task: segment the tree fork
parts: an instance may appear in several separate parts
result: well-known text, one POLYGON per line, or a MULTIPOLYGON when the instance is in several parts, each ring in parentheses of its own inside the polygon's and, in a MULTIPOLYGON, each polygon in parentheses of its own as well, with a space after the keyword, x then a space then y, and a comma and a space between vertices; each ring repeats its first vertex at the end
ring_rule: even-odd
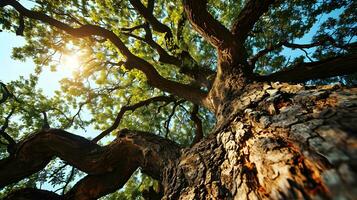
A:
POLYGON ((145 132, 124 130, 120 132, 117 138, 111 144, 102 147, 84 138, 59 129, 47 129, 34 134, 17 145, 14 155, 4 159, 0 160, 0 188, 20 180, 44 168, 51 159, 55 156, 60 158, 69 164, 87 173, 89 175, 81 180, 67 195, 71 196, 86 195, 92 198, 96 198, 122 187, 136 169, 140 166, 145 173, 158 180, 161 180, 164 167, 175 160, 179 155, 179 146, 173 142, 152 134, 145 132), (90 188, 98 188, 94 190, 90 188))
POLYGON ((229 117, 228 113, 221 113, 226 117, 226 123, 218 126, 215 131, 206 139, 198 143, 191 148, 183 151, 182 155, 174 167, 166 168, 164 183, 165 187, 165 195, 163 199, 312 199, 316 198, 327 199, 342 197, 353 199, 357 194, 356 152, 357 140, 355 134, 357 130, 356 122, 357 118, 357 111, 355 102, 357 98, 357 90, 334 86, 306 88, 302 85, 294 85, 274 83, 270 84, 258 83, 263 90, 254 90, 247 88, 233 103, 236 107, 234 113, 229 117))

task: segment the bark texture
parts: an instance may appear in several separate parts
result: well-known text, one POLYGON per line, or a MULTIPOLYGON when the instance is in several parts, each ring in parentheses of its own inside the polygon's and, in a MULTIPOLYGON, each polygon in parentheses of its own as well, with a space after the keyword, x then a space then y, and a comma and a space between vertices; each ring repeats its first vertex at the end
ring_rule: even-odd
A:
POLYGON ((305 87, 301 85, 292 85, 275 83, 265 84, 252 84, 244 90, 243 95, 232 102, 231 110, 223 113, 214 133, 210 135, 207 139, 184 151, 174 166, 167 166, 164 177, 165 195, 163 199, 354 199, 357 195, 356 171, 357 167, 357 89, 349 89, 338 86, 318 87, 305 87))
POLYGON ((179 146, 171 141, 163 139, 158 136, 145 132, 124 130, 119 133, 117 139, 107 146, 100 146, 91 141, 84 138, 59 129, 47 129, 34 134, 17 145, 15 153, 7 158, 0 160, 0 188, 20 180, 44 168, 53 157, 58 157, 75 167, 89 174, 82 179, 68 192, 62 196, 57 195, 52 192, 34 189, 16 191, 7 198, 12 199, 46 199, 49 195, 61 199, 78 199, 83 200, 96 199, 110 193, 114 192, 123 186, 138 167, 153 178, 160 180, 162 179, 162 169, 179 156, 179 146))

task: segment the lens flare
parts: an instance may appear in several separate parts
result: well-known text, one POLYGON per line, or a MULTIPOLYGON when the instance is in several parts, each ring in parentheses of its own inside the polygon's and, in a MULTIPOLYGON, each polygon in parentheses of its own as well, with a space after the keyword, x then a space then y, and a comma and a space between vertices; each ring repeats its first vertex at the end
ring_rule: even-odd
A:
POLYGON ((65 54, 67 55, 63 55, 61 59, 61 66, 65 67, 63 68, 68 68, 74 70, 74 69, 78 69, 82 64, 80 59, 78 55, 74 54, 67 54, 69 55, 65 54))

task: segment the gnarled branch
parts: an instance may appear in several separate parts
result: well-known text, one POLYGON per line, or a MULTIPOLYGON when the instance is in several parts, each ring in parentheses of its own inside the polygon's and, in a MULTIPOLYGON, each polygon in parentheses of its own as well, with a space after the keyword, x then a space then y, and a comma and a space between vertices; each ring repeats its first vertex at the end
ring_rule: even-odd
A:
POLYGON ((153 14, 154 2, 153 0, 149 1, 148 6, 149 7, 146 7, 142 4, 140 0, 130 0, 130 2, 139 13, 141 15, 148 21, 153 28, 153 30, 161 33, 165 33, 165 36, 166 42, 171 41, 169 42, 173 42, 173 35, 171 29, 167 26, 159 21, 157 19, 153 14))
POLYGON ((320 61, 314 62, 304 63, 300 63, 295 65, 291 67, 275 73, 265 76, 261 76, 257 77, 258 80, 265 81, 273 81, 296 82, 304 82, 313 79, 326 78, 336 76, 351 74, 357 72, 357 53, 353 53, 348 55, 335 57, 320 61))
POLYGON ((213 17, 207 10, 206 5, 207 4, 206 0, 184 0, 183 2, 185 11, 188 19, 192 25, 194 29, 198 32, 209 42, 214 46, 219 49, 223 49, 228 46, 230 46, 233 38, 233 36, 229 30, 225 28, 222 24, 215 19, 213 17))
POLYGON ((98 198, 123 186, 130 177, 133 172, 140 166, 144 172, 156 179, 161 180, 164 167, 178 157, 180 147, 172 141, 166 140, 160 137, 146 132, 134 131, 128 131, 122 132, 117 139, 107 146, 102 147, 80 136, 58 129, 47 129, 34 134, 17 145, 15 154, 7 158, 0 160, 0 188, 20 180, 44 168, 53 157, 58 157, 71 165, 89 174, 85 178, 78 182, 66 196, 70 196, 75 198, 82 197, 85 199, 98 198))
POLYGON ((146 33, 145 37, 141 37, 133 34, 129 32, 124 32, 124 34, 144 42, 154 49, 158 53, 160 62, 173 65, 180 69, 180 72, 192 78, 195 84, 204 87, 209 88, 212 83, 208 78, 216 73, 205 66, 200 66, 191 56, 187 51, 182 51, 179 57, 174 56, 169 54, 169 53, 153 40, 151 31, 149 26, 147 25, 145 28, 146 33))
POLYGON ((246 38, 247 38, 248 34, 253 28, 254 25, 264 13, 268 11, 269 6, 275 2, 275 0, 263 0, 265 1, 257 0, 249 0, 241 11, 233 24, 232 28, 232 32, 235 37, 240 43, 244 43, 246 38))

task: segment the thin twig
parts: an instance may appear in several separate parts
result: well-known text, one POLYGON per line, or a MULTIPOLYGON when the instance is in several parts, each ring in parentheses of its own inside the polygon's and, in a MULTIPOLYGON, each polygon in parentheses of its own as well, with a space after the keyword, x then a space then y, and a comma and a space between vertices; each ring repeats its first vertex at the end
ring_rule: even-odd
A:
POLYGON ((139 102, 130 106, 123 106, 117 115, 115 120, 114 121, 114 122, 109 128, 105 130, 93 139, 92 142, 96 143, 104 137, 110 133, 114 130, 119 126, 120 122, 126 111, 134 111, 138 108, 149 105, 150 104, 154 102, 162 101, 166 102, 171 101, 175 101, 175 98, 171 96, 157 96, 159 97, 155 97, 142 101, 139 102))

